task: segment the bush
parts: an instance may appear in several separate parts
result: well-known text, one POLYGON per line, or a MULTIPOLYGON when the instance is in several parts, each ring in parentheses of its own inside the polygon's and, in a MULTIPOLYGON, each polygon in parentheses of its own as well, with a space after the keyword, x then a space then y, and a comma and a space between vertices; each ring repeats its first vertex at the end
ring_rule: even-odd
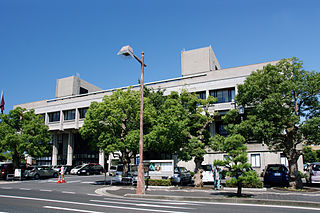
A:
MULTIPOLYGON (((242 182, 242 187, 245 188, 263 188, 263 182, 261 181, 260 180, 256 172, 254 171, 250 171, 244 173, 239 177, 242 182)), ((232 179, 226 181, 226 186, 229 187, 237 187, 237 180, 236 178, 232 178, 232 179)))
POLYGON ((169 179, 146 179, 145 182, 146 185, 151 186, 171 186, 172 184, 171 185, 171 180, 169 179))

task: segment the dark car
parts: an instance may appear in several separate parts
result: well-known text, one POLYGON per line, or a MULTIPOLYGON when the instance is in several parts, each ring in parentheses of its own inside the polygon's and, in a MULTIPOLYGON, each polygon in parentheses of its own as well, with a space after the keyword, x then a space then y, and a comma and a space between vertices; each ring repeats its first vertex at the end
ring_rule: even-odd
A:
POLYGON ((183 185, 191 183, 192 178, 190 172, 184 167, 175 167, 174 170, 174 174, 172 179, 172 183, 174 184, 178 184, 183 185))
POLYGON ((79 170, 77 173, 79 175, 86 175, 101 174, 104 170, 102 166, 98 164, 93 164, 91 163, 86 165, 80 169, 79 170))
MULTIPOLYGON (((14 171, 13 163, 2 163, 4 164, 0 164, 0 179, 8 179, 8 174, 9 174, 13 175, 15 170, 14 171)), ((26 165, 24 164, 20 164, 17 169, 21 169, 21 174, 24 174, 24 172, 26 169, 26 165)))
POLYGON ((264 178, 264 184, 267 185, 280 185, 287 186, 289 183, 289 171, 287 167, 285 165, 281 164, 268 164, 265 171, 264 178))

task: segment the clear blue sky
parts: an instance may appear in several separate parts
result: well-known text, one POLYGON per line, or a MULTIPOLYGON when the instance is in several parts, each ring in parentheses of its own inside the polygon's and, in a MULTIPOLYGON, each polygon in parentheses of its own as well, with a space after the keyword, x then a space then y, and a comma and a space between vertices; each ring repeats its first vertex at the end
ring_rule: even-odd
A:
POLYGON ((140 76, 139 64, 134 60, 124 60, 116 54, 122 46, 130 44, 138 56, 144 50, 146 65, 145 82, 157 81, 180 76, 180 53, 183 49, 188 50, 212 45, 222 68, 232 67, 257 63, 295 56, 304 61, 305 70, 320 71, 320 0, 314 0, 192 0, 163 0, 159 1, 141 0, 124 0, 120 1, 104 0, 0 0, 0 90, 4 91, 6 104, 5 114, 17 104, 55 98, 56 79, 70 76, 79 73, 81 78, 103 89, 109 89, 136 84, 140 76))

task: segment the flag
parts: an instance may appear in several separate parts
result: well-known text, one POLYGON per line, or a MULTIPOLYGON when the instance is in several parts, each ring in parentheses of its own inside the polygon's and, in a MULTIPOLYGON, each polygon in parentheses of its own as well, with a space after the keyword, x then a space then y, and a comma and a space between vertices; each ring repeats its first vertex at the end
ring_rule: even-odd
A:
POLYGON ((4 99, 3 90, 1 93, 1 100, 0 105, 1 113, 3 114, 5 102, 4 99))

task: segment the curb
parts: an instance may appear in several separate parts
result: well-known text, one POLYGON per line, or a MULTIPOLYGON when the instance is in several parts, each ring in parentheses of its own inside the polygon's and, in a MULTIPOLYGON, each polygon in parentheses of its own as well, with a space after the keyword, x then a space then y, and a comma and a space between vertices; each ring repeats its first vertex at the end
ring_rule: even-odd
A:
POLYGON ((225 203, 244 204, 250 204, 265 205, 286 206, 305 207, 316 208, 320 208, 320 203, 316 202, 297 201, 277 200, 256 199, 246 198, 248 199, 240 198, 222 198, 202 197, 180 196, 155 195, 145 195, 129 194, 125 194, 124 197, 137 198, 159 199, 167 200, 186 201, 190 201, 211 202, 225 203))

